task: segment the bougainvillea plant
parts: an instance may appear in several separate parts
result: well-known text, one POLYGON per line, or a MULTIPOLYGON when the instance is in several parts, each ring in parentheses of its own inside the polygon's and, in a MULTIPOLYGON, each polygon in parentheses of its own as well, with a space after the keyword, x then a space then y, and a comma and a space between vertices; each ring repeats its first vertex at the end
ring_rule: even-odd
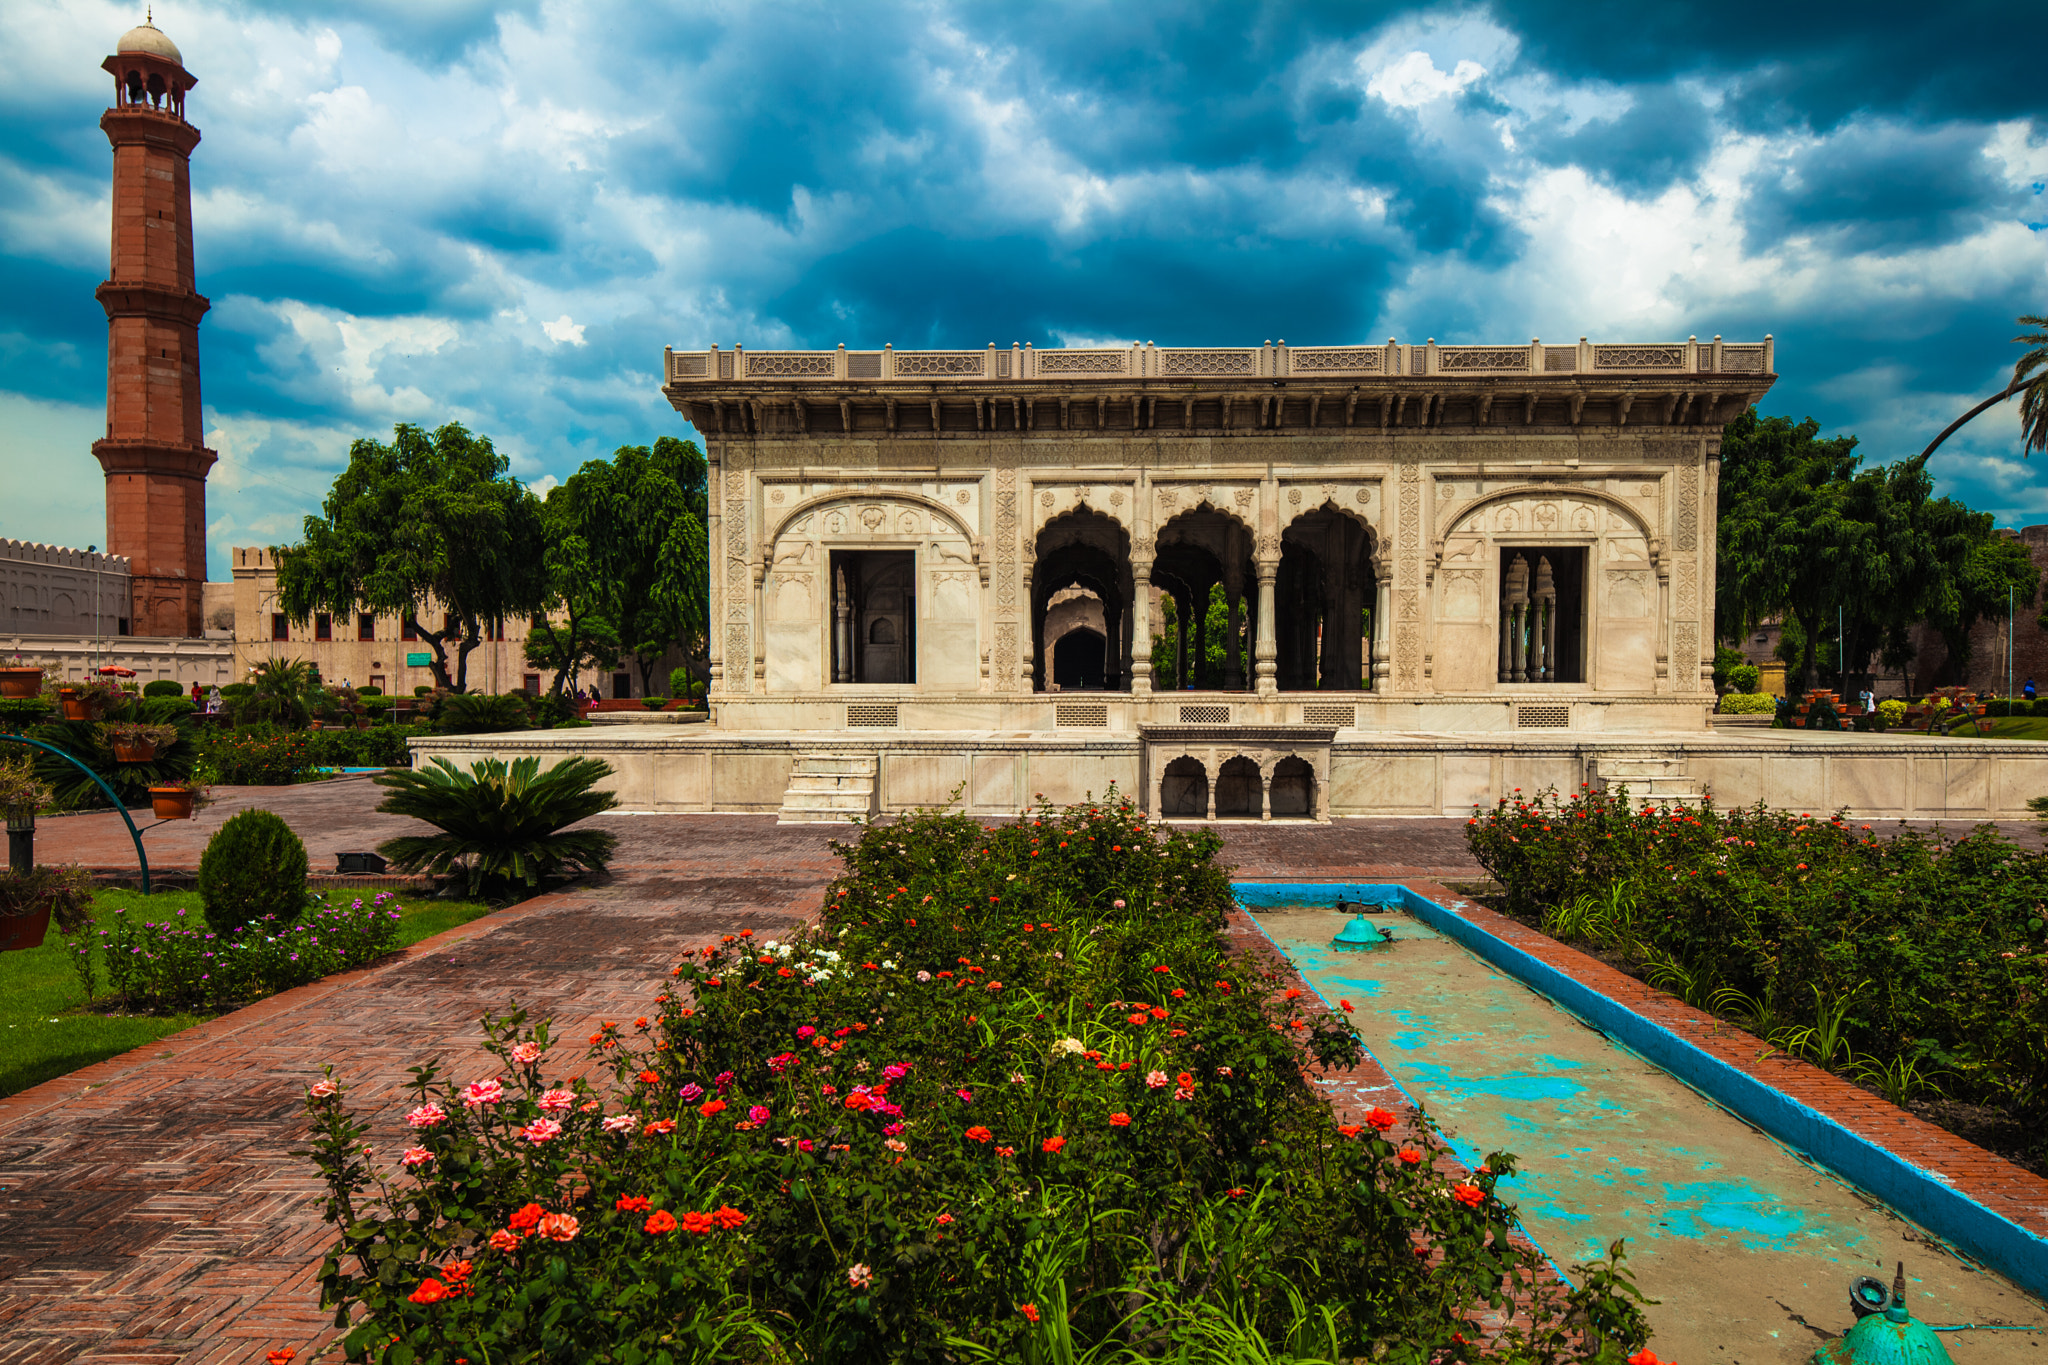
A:
POLYGON ((490 1065, 452 1076, 418 1067, 401 1146, 374 1150, 336 1072, 311 1087, 312 1148, 340 1237, 320 1277, 351 1357, 387 1361, 961 1361, 1278 1360, 1624 1360, 1647 1336, 1618 1252, 1581 1272, 1576 1290, 1547 1277, 1493 1186, 1515 1168, 1507 1153, 1454 1177, 1430 1131, 1395 1142, 1384 1110, 1340 1127, 1304 1070, 1358 1060, 1356 1037, 1314 998, 1225 953, 1219 934, 1232 901, 1213 835, 1158 831, 1116 796, 992 829, 957 814, 927 813, 863 830, 813 924, 779 937, 744 931, 696 948, 653 993, 645 1013, 569 1043, 517 1012, 484 1021, 490 1065))

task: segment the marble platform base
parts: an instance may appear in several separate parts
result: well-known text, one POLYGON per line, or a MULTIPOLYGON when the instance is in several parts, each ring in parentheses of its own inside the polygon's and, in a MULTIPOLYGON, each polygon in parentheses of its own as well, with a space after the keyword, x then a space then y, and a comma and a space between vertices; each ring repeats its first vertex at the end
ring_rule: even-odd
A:
POLYGON ((1134 733, 864 729, 732 732, 716 726, 649 725, 413 739, 415 756, 441 756, 463 765, 484 757, 586 753, 605 759, 617 771, 612 783, 624 809, 655 812, 776 812, 784 808, 799 759, 807 755, 873 756, 875 763, 874 809, 885 812, 956 803, 977 816, 1014 814, 1042 796, 1055 804, 1101 797, 1113 785, 1155 815, 1188 798, 1165 771, 1180 757, 1198 763, 1212 791, 1232 790, 1241 815, 1261 818, 1261 786, 1287 758, 1297 758, 1314 770, 1311 818, 1461 815, 1513 792, 1626 784, 1633 795, 1676 804, 1709 795, 1721 806, 1754 804, 1871 819, 2027 820, 2027 800, 2048 793, 2048 744, 1979 739, 1819 734, 1778 730, 1704 731, 1668 734, 1580 732, 1402 733, 1308 726, 1145 726, 1134 733), (1244 758, 1259 771, 1251 795, 1218 779, 1233 758, 1244 758))

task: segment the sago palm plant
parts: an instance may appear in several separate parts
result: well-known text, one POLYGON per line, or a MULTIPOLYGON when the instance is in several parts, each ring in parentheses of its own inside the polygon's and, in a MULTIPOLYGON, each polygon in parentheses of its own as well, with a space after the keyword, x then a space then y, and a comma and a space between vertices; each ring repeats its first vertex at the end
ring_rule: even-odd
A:
POLYGON ((525 757, 508 766, 496 758, 478 761, 466 772, 439 757, 420 770, 396 770, 374 779, 392 792, 378 807, 379 811, 413 817, 437 826, 443 833, 431 836, 402 836, 380 845, 379 852, 403 871, 444 875, 460 864, 470 896, 480 895, 487 884, 517 883, 532 889, 543 878, 572 870, 604 871, 618 841, 614 834, 593 829, 569 830, 565 827, 616 806, 615 796, 594 787, 613 772, 604 761, 587 757, 569 757, 541 773, 538 757, 525 757))

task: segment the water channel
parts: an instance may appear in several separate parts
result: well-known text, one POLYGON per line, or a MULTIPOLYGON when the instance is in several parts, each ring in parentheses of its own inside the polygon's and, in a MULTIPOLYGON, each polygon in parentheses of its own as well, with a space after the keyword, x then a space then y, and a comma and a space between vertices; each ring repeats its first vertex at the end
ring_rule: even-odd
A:
POLYGON ((2048 1364, 2048 1309, 2005 1280, 1958 1257, 1876 1202, 1578 1020, 1546 998, 1394 907, 1371 918, 1391 930, 1393 941, 1362 952, 1337 951, 1330 942, 1349 917, 1334 910, 1335 899, 1399 900, 1388 887, 1238 883, 1239 901, 1328 1003, 1348 998, 1357 1008, 1351 1019, 1368 1049, 1413 1102, 1424 1107, 1468 1166, 1501 1148, 1518 1154, 1523 1172, 1500 1190, 1517 1203, 1527 1233, 1564 1272, 1624 1236, 1638 1284, 1658 1304, 1648 1309, 1658 1355, 1692 1365, 1795 1365, 1849 1326, 1848 1283, 1860 1273, 1891 1279, 1895 1262, 1906 1261, 1910 1311, 1929 1324, 2019 1323, 2042 1331, 1958 1331, 1939 1334, 1957 1365, 2048 1364))

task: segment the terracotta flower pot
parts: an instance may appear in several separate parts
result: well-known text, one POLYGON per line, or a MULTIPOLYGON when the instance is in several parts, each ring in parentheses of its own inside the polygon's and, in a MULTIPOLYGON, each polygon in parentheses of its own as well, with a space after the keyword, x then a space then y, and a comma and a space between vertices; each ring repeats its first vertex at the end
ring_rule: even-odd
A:
POLYGON ((71 692, 60 692, 59 697, 64 720, 90 720, 92 712, 92 703, 82 694, 71 692))
POLYGON ((153 741, 144 739, 132 741, 114 741, 111 746, 118 761, 124 763, 145 763, 153 761, 156 755, 156 747, 153 741))
POLYGON ((190 818, 193 814, 194 794, 191 789, 179 787, 150 787, 150 794, 154 813, 158 819, 166 820, 190 818))
POLYGON ((51 915, 51 905, 46 901, 38 909, 16 915, 0 915, 0 951, 30 950, 41 946, 46 935, 51 915))
POLYGON ((315 719, 308 722, 308 728, 313 731, 321 731, 324 727, 324 721, 315 719))
POLYGON ((43 671, 40 667, 10 667, 0 667, 0 698, 11 699, 33 699, 40 694, 43 671))

